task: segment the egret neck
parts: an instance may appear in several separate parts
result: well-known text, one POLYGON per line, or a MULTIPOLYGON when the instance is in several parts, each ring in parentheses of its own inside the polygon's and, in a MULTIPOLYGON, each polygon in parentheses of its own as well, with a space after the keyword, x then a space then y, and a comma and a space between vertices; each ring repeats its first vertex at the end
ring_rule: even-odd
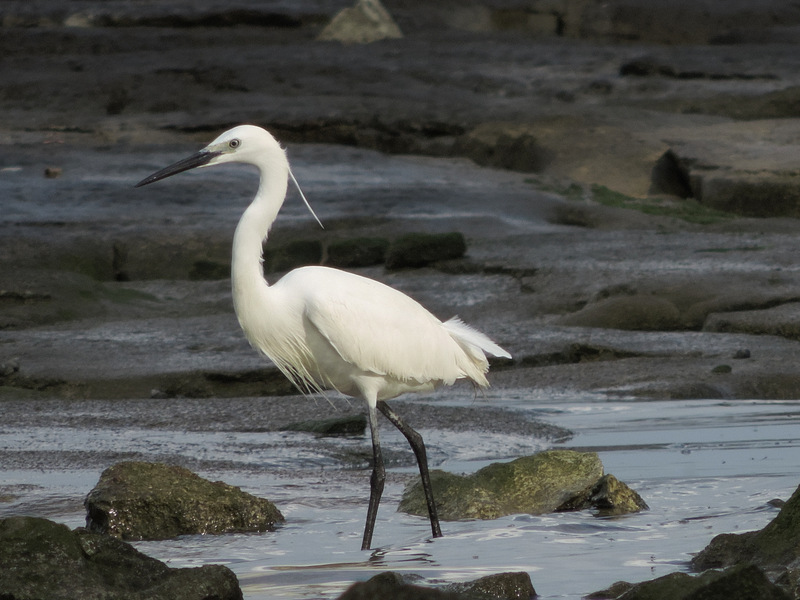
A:
POLYGON ((232 250, 231 278, 236 312, 240 319, 245 308, 236 304, 236 299, 259 297, 263 295, 263 289, 269 285, 263 273, 263 246, 271 226, 274 222, 286 196, 288 181, 288 163, 284 161, 280 174, 269 173, 265 165, 256 165, 260 172, 260 184, 255 197, 240 219, 234 234, 232 250))

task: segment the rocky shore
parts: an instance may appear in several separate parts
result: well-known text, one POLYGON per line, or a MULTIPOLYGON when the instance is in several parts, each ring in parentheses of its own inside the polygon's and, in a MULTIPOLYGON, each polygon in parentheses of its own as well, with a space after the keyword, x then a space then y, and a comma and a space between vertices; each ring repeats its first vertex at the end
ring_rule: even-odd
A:
MULTIPOLYGON (((295 172, 327 229, 315 229, 294 198, 289 199, 266 248, 271 278, 300 263, 344 265, 407 291, 444 319, 456 313, 494 338, 515 357, 493 364, 492 386, 646 399, 797 399, 800 395, 800 278, 796 261, 800 210, 800 9, 789 2, 669 2, 656 8, 644 0, 446 3, 385 2, 399 34, 365 44, 317 39, 348 1, 310 0, 288 3, 150 3, 33 0, 0 5, 0 397, 1 401, 271 397, 294 393, 279 373, 247 347, 232 315, 227 271, 233 227, 255 183, 240 171, 195 176, 150 190, 131 189, 140 178, 201 146, 230 125, 248 121, 269 128, 288 148, 295 172), (426 258, 419 234, 443 236, 450 242, 426 258), (396 258, 411 238, 411 258, 396 258)), ((488 428, 487 407, 465 411, 405 402, 402 408, 423 426, 448 418, 464 428, 488 428)), ((565 433, 515 420, 497 410, 493 422, 554 440, 565 433)), ((270 428, 308 418, 275 403, 270 428)), ((244 416, 217 408, 223 419, 246 420, 244 416)))

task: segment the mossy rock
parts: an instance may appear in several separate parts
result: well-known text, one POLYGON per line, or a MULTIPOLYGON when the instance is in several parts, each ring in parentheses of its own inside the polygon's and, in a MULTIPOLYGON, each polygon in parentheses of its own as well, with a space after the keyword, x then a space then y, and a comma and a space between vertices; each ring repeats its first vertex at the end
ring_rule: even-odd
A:
POLYGON ((800 557, 800 487, 798 487, 773 520, 760 531, 737 534, 722 534, 713 538, 707 547, 692 559, 692 566, 699 570, 724 567, 747 562, 771 569, 784 567, 797 562, 800 557))
POLYGON ((723 571, 710 571, 699 576, 692 576, 685 573, 675 572, 656 579, 635 584, 628 584, 624 582, 618 582, 606 590, 589 594, 587 598, 612 600, 617 598, 627 600, 729 600, 734 598, 768 600, 790 600, 791 596, 778 586, 771 582, 759 568, 753 565, 744 565, 723 571))
POLYGON ((390 571, 377 574, 366 581, 353 583, 337 600, 383 600, 387 599, 410 600, 518 600, 534 598, 536 594, 529 575, 523 572, 500 573, 483 577, 476 580, 460 583, 456 583, 437 588, 417 585, 413 583, 413 577, 390 571))
POLYGON ((17 600, 31 600, 45 598, 52 600, 71 600, 77 598, 103 598, 107 600, 126 600, 132 598, 146 598, 150 600, 200 600, 210 598, 221 600, 241 600, 242 594, 235 576, 231 570, 222 565, 207 565, 197 568, 172 569, 165 564, 139 552, 130 545, 115 538, 83 529, 72 531, 67 527, 42 518, 28 517, 12 517, 0 520, 0 596, 17 600))
POLYGON ((795 176, 776 177, 772 175, 768 177, 734 174, 729 176, 719 176, 703 178, 696 187, 695 195, 703 204, 716 209, 750 217, 778 217, 782 216, 795 217, 800 216, 800 184, 795 176))
POLYGON ((320 264, 322 260, 322 243, 318 240, 294 240, 282 245, 266 244, 263 251, 263 264, 266 272, 282 272, 303 266, 320 264))
POLYGON ((613 516, 637 512, 649 509, 648 505, 640 495, 626 484, 618 480, 614 475, 606 474, 601 477, 594 485, 583 493, 576 496, 560 506, 558 510, 583 510, 591 508, 596 510, 597 516, 613 516))
POLYGON ((216 280, 227 279, 230 277, 231 269, 229 262, 220 262, 206 259, 202 259, 194 262, 189 273, 189 280, 216 280))
POLYGON ((367 420, 365 415, 359 414, 320 420, 311 420, 292 423, 281 428, 282 431, 293 431, 314 433, 327 436, 346 435, 361 435, 366 431, 367 420))
POLYGON ((341 268, 354 268, 370 266, 383 263, 389 246, 389 240, 382 238, 359 237, 330 243, 327 249, 327 264, 341 268))
MULTIPOLYGON (((603 475, 603 466, 597 454, 563 450, 551 450, 505 463, 493 463, 471 475, 462 476, 435 470, 431 472, 431 480, 440 518, 444 520, 477 519, 492 519, 511 514, 542 514, 554 511, 570 500, 593 486, 603 475)), ((422 516, 427 515, 427 509, 421 485, 418 481, 406 488, 399 506, 400 511, 422 516)))
POLYGON ((386 269, 417 268, 439 261, 456 259, 463 257, 466 251, 466 242, 464 236, 459 232, 437 234, 415 233, 399 236, 389 247, 386 257, 386 269))
POLYGON ((469 582, 451 584, 445 587, 446 591, 456 592, 468 598, 478 600, 529 599, 537 596, 528 572, 506 572, 485 576, 469 582))
POLYGON ((273 530, 276 524, 285 520, 277 508, 268 500, 256 497, 230 485, 206 480, 184 468, 156 463, 124 462, 111 466, 103 472, 97 485, 88 495, 84 503, 87 510, 87 529, 128 540, 156 540, 172 538, 184 534, 216 534, 230 532, 257 532, 273 530))

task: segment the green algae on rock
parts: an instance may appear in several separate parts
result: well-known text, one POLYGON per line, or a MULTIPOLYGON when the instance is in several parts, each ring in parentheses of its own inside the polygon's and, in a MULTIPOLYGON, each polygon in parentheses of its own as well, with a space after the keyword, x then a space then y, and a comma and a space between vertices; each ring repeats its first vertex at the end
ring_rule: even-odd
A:
POLYGON ((91 531, 104 533, 127 540, 157 540, 170 538, 185 534, 216 534, 232 532, 257 532, 274 530, 276 524, 285 520, 273 503, 221 482, 211 482, 182 467, 142 462, 122 462, 105 469, 94 489, 90 491, 84 503, 87 510, 87 528, 91 531))
MULTIPOLYGON (((596 453, 564 450, 550 450, 530 456, 522 457, 507 463, 493 463, 468 476, 461 476, 437 470, 431 472, 431 478, 440 518, 444 520, 477 519, 494 519, 505 515, 521 513, 542 514, 554 511, 595 484, 603 475, 603 466, 596 453)), ((411 514, 427 515, 420 484, 416 483, 406 488, 398 510, 411 514)))
POLYGON ((102 598, 109 600, 144 598, 151 600, 199 600, 207 598, 222 600, 241 600, 242 593, 234 573, 227 567, 220 565, 206 565, 196 568, 170 568, 164 563, 140 553, 130 545, 115 538, 81 529, 71 530, 66 526, 42 518, 30 517, 9 517, 0 522, 0 595, 17 600, 30 600, 41 598, 64 600, 79 598, 102 598))

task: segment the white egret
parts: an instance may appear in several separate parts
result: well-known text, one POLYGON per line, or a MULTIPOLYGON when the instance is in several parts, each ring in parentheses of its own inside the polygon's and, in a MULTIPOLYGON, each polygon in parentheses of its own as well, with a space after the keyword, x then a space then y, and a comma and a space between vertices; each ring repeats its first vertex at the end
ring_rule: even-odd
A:
POLYGON ((355 274, 321 266, 296 268, 271 286, 265 280, 262 265, 262 245, 284 201, 291 172, 285 152, 268 132, 253 125, 241 125, 224 133, 200 151, 143 179, 136 188, 193 168, 232 162, 246 163, 257 167, 261 176, 258 191, 238 223, 233 240, 231 277, 234 306, 241 327, 253 347, 266 355, 304 394, 332 389, 346 395, 363 399, 367 404, 374 457, 369 505, 361 549, 369 549, 385 478, 376 417, 378 410, 405 435, 416 455, 427 503, 433 537, 441 536, 422 437, 406 424, 384 401, 406 392, 427 391, 463 378, 487 387, 488 355, 511 358, 509 354, 483 334, 467 326, 456 317, 443 323, 414 300, 389 286, 355 274))

